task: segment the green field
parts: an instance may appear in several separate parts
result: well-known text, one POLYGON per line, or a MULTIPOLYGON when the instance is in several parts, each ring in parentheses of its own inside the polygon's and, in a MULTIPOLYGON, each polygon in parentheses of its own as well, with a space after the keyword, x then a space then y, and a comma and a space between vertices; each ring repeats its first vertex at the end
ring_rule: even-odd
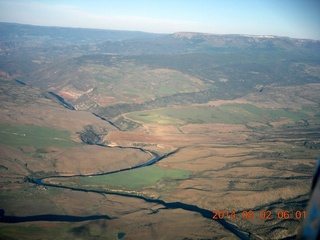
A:
MULTIPOLYGON (((146 167, 140 168, 118 173, 107 175, 98 176, 90 177, 84 177, 72 178, 72 182, 77 185, 91 188, 94 187, 100 188, 106 186, 113 188, 130 189, 137 189, 146 186, 154 184, 159 181, 165 179, 170 180, 185 179, 190 177, 191 172, 182 170, 170 169, 166 169, 156 166, 148 166, 146 167)), ((62 185, 67 184, 69 179, 58 178, 60 179, 55 179, 55 182, 61 180, 62 185)))
POLYGON ((66 131, 62 131, 50 128, 40 126, 28 125, 0 125, 0 144, 4 145, 15 146, 24 146, 43 147, 47 147, 51 146, 60 147, 66 148, 74 146, 76 143, 71 140, 70 136, 70 132, 66 131))
POLYGON ((251 104, 223 104, 217 107, 205 106, 171 108, 167 108, 148 111, 141 111, 128 114, 127 117, 133 120, 145 123, 177 124, 182 121, 186 124, 189 123, 214 123, 237 124, 245 124, 251 122, 260 122, 264 123, 276 121, 283 119, 289 119, 294 121, 298 121, 302 119, 309 119, 311 116, 302 111, 298 112, 287 109, 270 109, 260 108, 251 104))

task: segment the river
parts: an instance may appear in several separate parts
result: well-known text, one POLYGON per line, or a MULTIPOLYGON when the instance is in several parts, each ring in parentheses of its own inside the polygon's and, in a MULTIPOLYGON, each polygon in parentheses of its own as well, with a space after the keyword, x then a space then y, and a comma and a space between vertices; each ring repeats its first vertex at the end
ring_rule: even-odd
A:
MULTIPOLYGON (((237 229, 237 227, 229 223, 223 219, 213 219, 213 212, 209 210, 201 208, 197 206, 184 203, 180 202, 166 202, 162 200, 157 199, 153 199, 142 196, 132 195, 128 193, 122 193, 112 192, 104 190, 91 190, 64 186, 47 183, 42 181, 49 178, 59 178, 86 177, 107 175, 127 171, 152 165, 169 156, 174 154, 181 149, 177 149, 164 155, 158 155, 157 153, 153 152, 140 148, 136 148, 147 153, 150 153, 153 157, 152 159, 144 163, 128 168, 103 173, 86 175, 59 176, 53 176, 41 178, 31 178, 27 177, 26 180, 29 182, 39 186, 51 187, 65 189, 82 192, 89 192, 101 194, 111 195, 115 195, 130 198, 137 198, 149 203, 154 203, 158 204, 163 205, 164 209, 182 209, 188 211, 195 212, 201 214, 205 218, 215 221, 222 225, 225 229, 229 231, 241 239, 249 239, 249 234, 241 231, 237 229)), ((4 216, 1 218, 1 222, 13 223, 35 221, 62 221, 75 222, 91 220, 102 219, 112 219, 105 215, 99 215, 83 217, 62 215, 51 215, 41 215, 21 217, 11 216, 4 216)), ((136 147, 125 147, 119 146, 116 148, 134 148, 136 147)), ((108 146, 97 144, 102 147, 111 147, 108 146)))

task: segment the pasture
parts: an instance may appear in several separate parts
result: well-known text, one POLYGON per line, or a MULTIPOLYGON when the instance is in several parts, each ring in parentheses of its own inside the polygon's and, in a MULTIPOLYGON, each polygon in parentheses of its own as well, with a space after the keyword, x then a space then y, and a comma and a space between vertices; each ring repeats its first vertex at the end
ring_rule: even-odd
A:
POLYGON ((273 109, 261 108, 251 104, 243 104, 233 103, 231 104, 223 104, 219 106, 199 106, 177 107, 173 107, 153 110, 145 111, 139 111, 127 114, 126 116, 132 120, 144 123, 177 124, 189 124, 214 123, 237 124, 245 124, 251 122, 267 123, 287 119, 294 121, 298 121, 302 119, 307 119, 312 117, 303 111, 295 111, 288 109, 273 109))
POLYGON ((32 125, 12 125, 4 124, 0 126, 0 144, 4 145, 15 146, 24 146, 43 147, 47 147, 52 146, 65 148, 72 147, 77 144, 71 140, 70 136, 70 132, 66 131, 63 131, 45 127, 32 125))
POLYGON ((93 188, 98 189, 106 186, 115 189, 139 189, 146 186, 154 184, 161 180, 171 180, 186 179, 191 176, 191 172, 182 170, 161 168, 161 167, 153 165, 154 166, 149 166, 122 172, 106 175, 87 177, 74 177, 71 182, 70 179, 58 178, 50 179, 49 182, 60 183, 63 185, 75 184, 84 188, 93 188))

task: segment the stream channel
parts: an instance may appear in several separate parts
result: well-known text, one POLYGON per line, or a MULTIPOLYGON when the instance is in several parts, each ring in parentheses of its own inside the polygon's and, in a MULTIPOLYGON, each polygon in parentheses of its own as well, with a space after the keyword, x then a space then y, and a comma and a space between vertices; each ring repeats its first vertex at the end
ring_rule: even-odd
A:
MULTIPOLYGON (((213 212, 209 210, 201 208, 197 206, 179 202, 168 202, 158 199, 153 199, 142 196, 135 195, 127 193, 120 193, 103 190, 92 190, 70 187, 52 184, 43 182, 43 180, 50 178, 61 178, 84 177, 107 175, 113 174, 153 165, 163 159, 178 152, 181 149, 177 149, 164 155, 160 155, 154 152, 137 147, 110 146, 101 144, 101 137, 94 133, 95 137, 93 142, 89 143, 92 145, 96 145, 101 147, 114 148, 119 148, 123 149, 127 148, 136 149, 148 154, 152 155, 152 159, 144 163, 128 168, 103 173, 84 175, 60 176, 51 176, 40 178, 36 178, 26 177, 25 180, 38 186, 52 187, 56 188, 67 189, 74 191, 85 192, 89 192, 108 195, 116 195, 124 197, 140 199, 146 202, 159 204, 164 206, 160 209, 181 209, 201 214, 205 218, 215 221, 222 225, 225 229, 239 238, 246 240, 250 238, 250 233, 241 231, 235 226, 222 219, 213 219, 213 212)), ((0 209, 0 222, 9 223, 14 223, 38 221, 50 221, 73 222, 78 222, 101 219, 111 220, 112 218, 106 215, 77 216, 59 215, 50 214, 27 216, 6 216, 3 209, 0 209)), ((72 110, 76 110, 73 106, 65 101, 63 98, 52 92, 48 93, 56 98, 65 107, 72 110)), ((92 113, 97 117, 101 118, 102 120, 106 121, 119 130, 121 130, 113 123, 95 113, 92 113)), ((19 83, 25 85, 25 83, 18 80, 15 80, 19 83)))
MULTIPOLYGON (((197 206, 184 203, 180 202, 166 202, 162 200, 158 199, 154 199, 148 198, 144 196, 140 196, 127 193, 122 193, 114 192, 103 190, 91 190, 64 186, 47 183, 42 181, 49 178, 61 178, 84 177, 107 175, 113 174, 153 165, 163 159, 178 152, 181 149, 177 149, 164 155, 160 155, 154 152, 149 151, 142 148, 134 147, 121 147, 123 146, 111 147, 97 143, 94 144, 102 147, 115 148, 133 148, 150 154, 154 157, 152 159, 144 163, 128 168, 103 173, 86 175, 58 176, 54 176, 39 178, 26 178, 27 181, 36 185, 41 186, 59 188, 64 189, 68 189, 74 191, 85 192, 89 192, 101 194, 122 196, 123 197, 140 199, 146 202, 159 204, 165 206, 160 209, 182 209, 188 211, 195 212, 201 214, 205 218, 218 222, 220 224, 227 230, 241 239, 249 239, 250 234, 238 230, 237 227, 229 223, 223 219, 213 219, 213 212, 209 210, 201 208, 197 206)), ((76 222, 100 219, 104 219, 108 220, 112 218, 106 215, 98 215, 82 217, 78 216, 56 215, 46 214, 48 215, 41 215, 20 217, 14 216, 3 216, 0 220, 2 222, 13 223, 35 221, 59 221, 76 222)))

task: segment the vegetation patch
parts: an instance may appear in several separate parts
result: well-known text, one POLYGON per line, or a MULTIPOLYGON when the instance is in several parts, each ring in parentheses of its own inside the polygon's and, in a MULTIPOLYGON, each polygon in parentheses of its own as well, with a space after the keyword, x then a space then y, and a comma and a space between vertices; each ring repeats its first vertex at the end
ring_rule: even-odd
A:
POLYGON ((71 140, 70 136, 70 132, 66 131, 62 131, 50 128, 40 126, 28 125, 0 125, 0 144, 4 145, 15 146, 27 146, 40 147, 40 148, 52 146, 66 148, 74 146, 76 143, 71 140))
POLYGON ((117 127, 123 131, 133 130, 141 126, 137 123, 121 116, 115 120, 114 123, 117 127))
MULTIPOLYGON (((89 177, 84 177, 72 178, 72 183, 86 187, 96 187, 98 188, 106 186, 113 188, 122 189, 138 189, 142 187, 154 184, 161 180, 169 179, 174 180, 190 178, 191 172, 183 170, 171 169, 166 169, 156 166, 149 166, 146 167, 135 169, 129 171, 121 172, 113 174, 99 176, 89 177)), ((61 180, 62 185, 67 184, 69 179, 60 178, 58 179, 54 179, 55 184, 61 180)))
POLYGON ((196 123, 194 124, 205 123, 214 123, 237 124, 245 124, 251 122, 267 123, 281 120, 282 119, 289 119, 294 121, 298 121, 302 119, 309 119, 311 116, 301 111, 299 112, 288 109, 270 109, 260 108, 251 104, 236 104, 223 104, 217 107, 207 106, 182 107, 176 108, 166 108, 148 111, 144 111, 134 112, 126 115, 127 117, 140 122, 149 123, 177 124, 182 122, 185 124, 196 123))

